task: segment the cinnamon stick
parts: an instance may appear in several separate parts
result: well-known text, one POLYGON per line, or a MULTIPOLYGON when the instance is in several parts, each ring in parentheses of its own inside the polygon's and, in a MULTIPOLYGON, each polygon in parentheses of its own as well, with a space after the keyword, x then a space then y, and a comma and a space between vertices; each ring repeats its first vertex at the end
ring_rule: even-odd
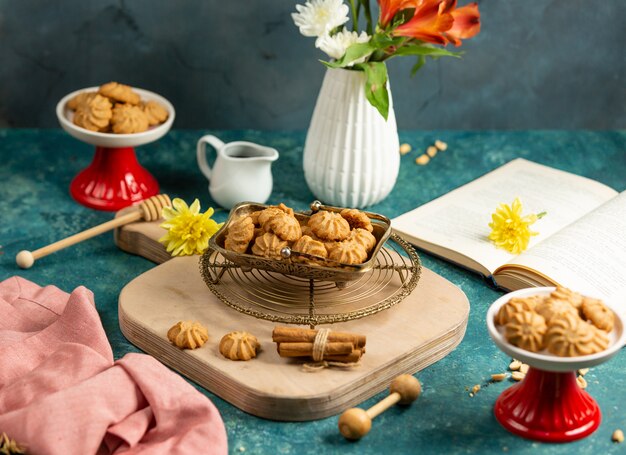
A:
MULTIPOLYGON (((301 357, 312 356, 313 352, 313 343, 305 342, 285 342, 277 344, 278 352, 281 357, 301 357)), ((351 354, 353 352, 354 348, 353 344, 349 342, 327 342, 323 354, 325 359, 328 356, 339 356, 351 354)))
POLYGON ((358 361, 364 352, 356 348, 352 353, 345 355, 339 356, 325 356, 323 360, 338 362, 349 363, 354 363, 358 361))
MULTIPOLYGON (((292 342, 304 342, 313 343, 317 334, 318 330, 288 327, 275 327, 272 333, 272 340, 277 343, 292 342)), ((331 331, 328 336, 328 342, 350 342, 354 344, 354 346, 360 348, 365 346, 366 342, 366 336, 357 334, 331 331)))

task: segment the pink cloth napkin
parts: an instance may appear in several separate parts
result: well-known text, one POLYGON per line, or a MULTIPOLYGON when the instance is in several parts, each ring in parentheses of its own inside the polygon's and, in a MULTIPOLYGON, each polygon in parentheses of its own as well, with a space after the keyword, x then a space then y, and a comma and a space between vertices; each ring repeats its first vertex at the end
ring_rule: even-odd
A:
POLYGON ((182 379, 150 356, 139 354, 128 354, 114 364, 112 351, 94 305, 93 294, 87 288, 79 287, 69 295, 53 286, 41 287, 20 277, 12 277, 0 283, 0 429, 34 454, 152 454, 227 453, 227 436, 219 412, 209 400, 182 379))

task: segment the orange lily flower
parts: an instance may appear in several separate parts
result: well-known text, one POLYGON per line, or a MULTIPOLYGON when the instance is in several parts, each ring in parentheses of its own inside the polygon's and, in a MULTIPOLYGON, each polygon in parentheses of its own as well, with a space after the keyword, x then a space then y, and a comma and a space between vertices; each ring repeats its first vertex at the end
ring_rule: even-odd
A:
POLYGON ((391 22, 393 18, 399 11, 410 8, 415 8, 421 0, 378 0, 380 11, 379 22, 381 27, 385 27, 391 22))
POLYGON ((480 29, 480 15, 477 3, 472 3, 458 9, 453 10, 451 13, 454 19, 453 26, 445 34, 446 38, 457 47, 461 45, 461 39, 467 39, 472 37, 479 33, 480 29))
POLYGON ((413 16, 410 20, 396 28, 393 33, 394 35, 410 37, 429 43, 445 45, 448 41, 444 34, 453 27, 454 19, 452 12, 456 5, 456 0, 449 2, 446 0, 421 0, 417 5, 413 16))

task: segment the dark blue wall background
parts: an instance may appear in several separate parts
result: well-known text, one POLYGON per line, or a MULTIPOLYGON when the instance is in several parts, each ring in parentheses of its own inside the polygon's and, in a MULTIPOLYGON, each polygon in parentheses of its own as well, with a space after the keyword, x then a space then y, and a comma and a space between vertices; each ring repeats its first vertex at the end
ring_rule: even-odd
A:
MULTIPOLYGON (((0 127, 55 127, 54 105, 63 95, 76 89, 115 80, 162 93, 177 107, 176 128, 306 129, 324 73, 324 67, 316 60, 325 56, 313 47, 313 39, 301 36, 289 17, 296 2, 285 0, 134 0, 130 1, 80 0, 55 1, 33 0, 0 0, 0 127)), ((485 129, 576 128, 609 129, 626 127, 626 0, 479 0, 482 17, 482 33, 461 47, 466 53, 462 60, 444 59, 428 63, 413 80, 408 76, 413 59, 396 59, 388 65, 400 129, 485 129)))

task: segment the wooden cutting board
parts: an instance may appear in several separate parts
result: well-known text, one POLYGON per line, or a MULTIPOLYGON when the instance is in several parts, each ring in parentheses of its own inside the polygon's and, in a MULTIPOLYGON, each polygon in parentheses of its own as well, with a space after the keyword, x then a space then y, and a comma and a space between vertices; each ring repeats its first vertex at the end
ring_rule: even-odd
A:
MULTIPOLYGON (((466 328, 470 303, 461 289, 424 267, 419 283, 411 294, 394 307, 371 316, 329 326, 333 330, 356 332, 367 335, 367 351, 358 367, 347 369, 329 368, 313 373, 303 371, 300 362, 279 357, 270 336, 275 324, 243 314, 223 304, 208 288, 200 275, 197 256, 171 259, 134 279, 122 291, 119 298, 119 319, 122 332, 132 343, 177 371, 248 413, 273 420, 298 421, 313 420, 336 414, 363 401, 388 387, 393 378, 402 373, 413 374, 445 356, 461 342, 466 328), (257 358, 246 362, 231 361, 221 356, 217 348, 222 335, 234 330, 244 330, 256 335, 263 347, 257 358), (208 328, 210 339, 201 349, 181 350, 170 343, 166 336, 167 330, 179 320, 198 320, 208 328)), ((159 262, 169 257, 156 241, 164 232, 153 223, 135 223, 116 231, 116 243, 123 249, 159 262)))

